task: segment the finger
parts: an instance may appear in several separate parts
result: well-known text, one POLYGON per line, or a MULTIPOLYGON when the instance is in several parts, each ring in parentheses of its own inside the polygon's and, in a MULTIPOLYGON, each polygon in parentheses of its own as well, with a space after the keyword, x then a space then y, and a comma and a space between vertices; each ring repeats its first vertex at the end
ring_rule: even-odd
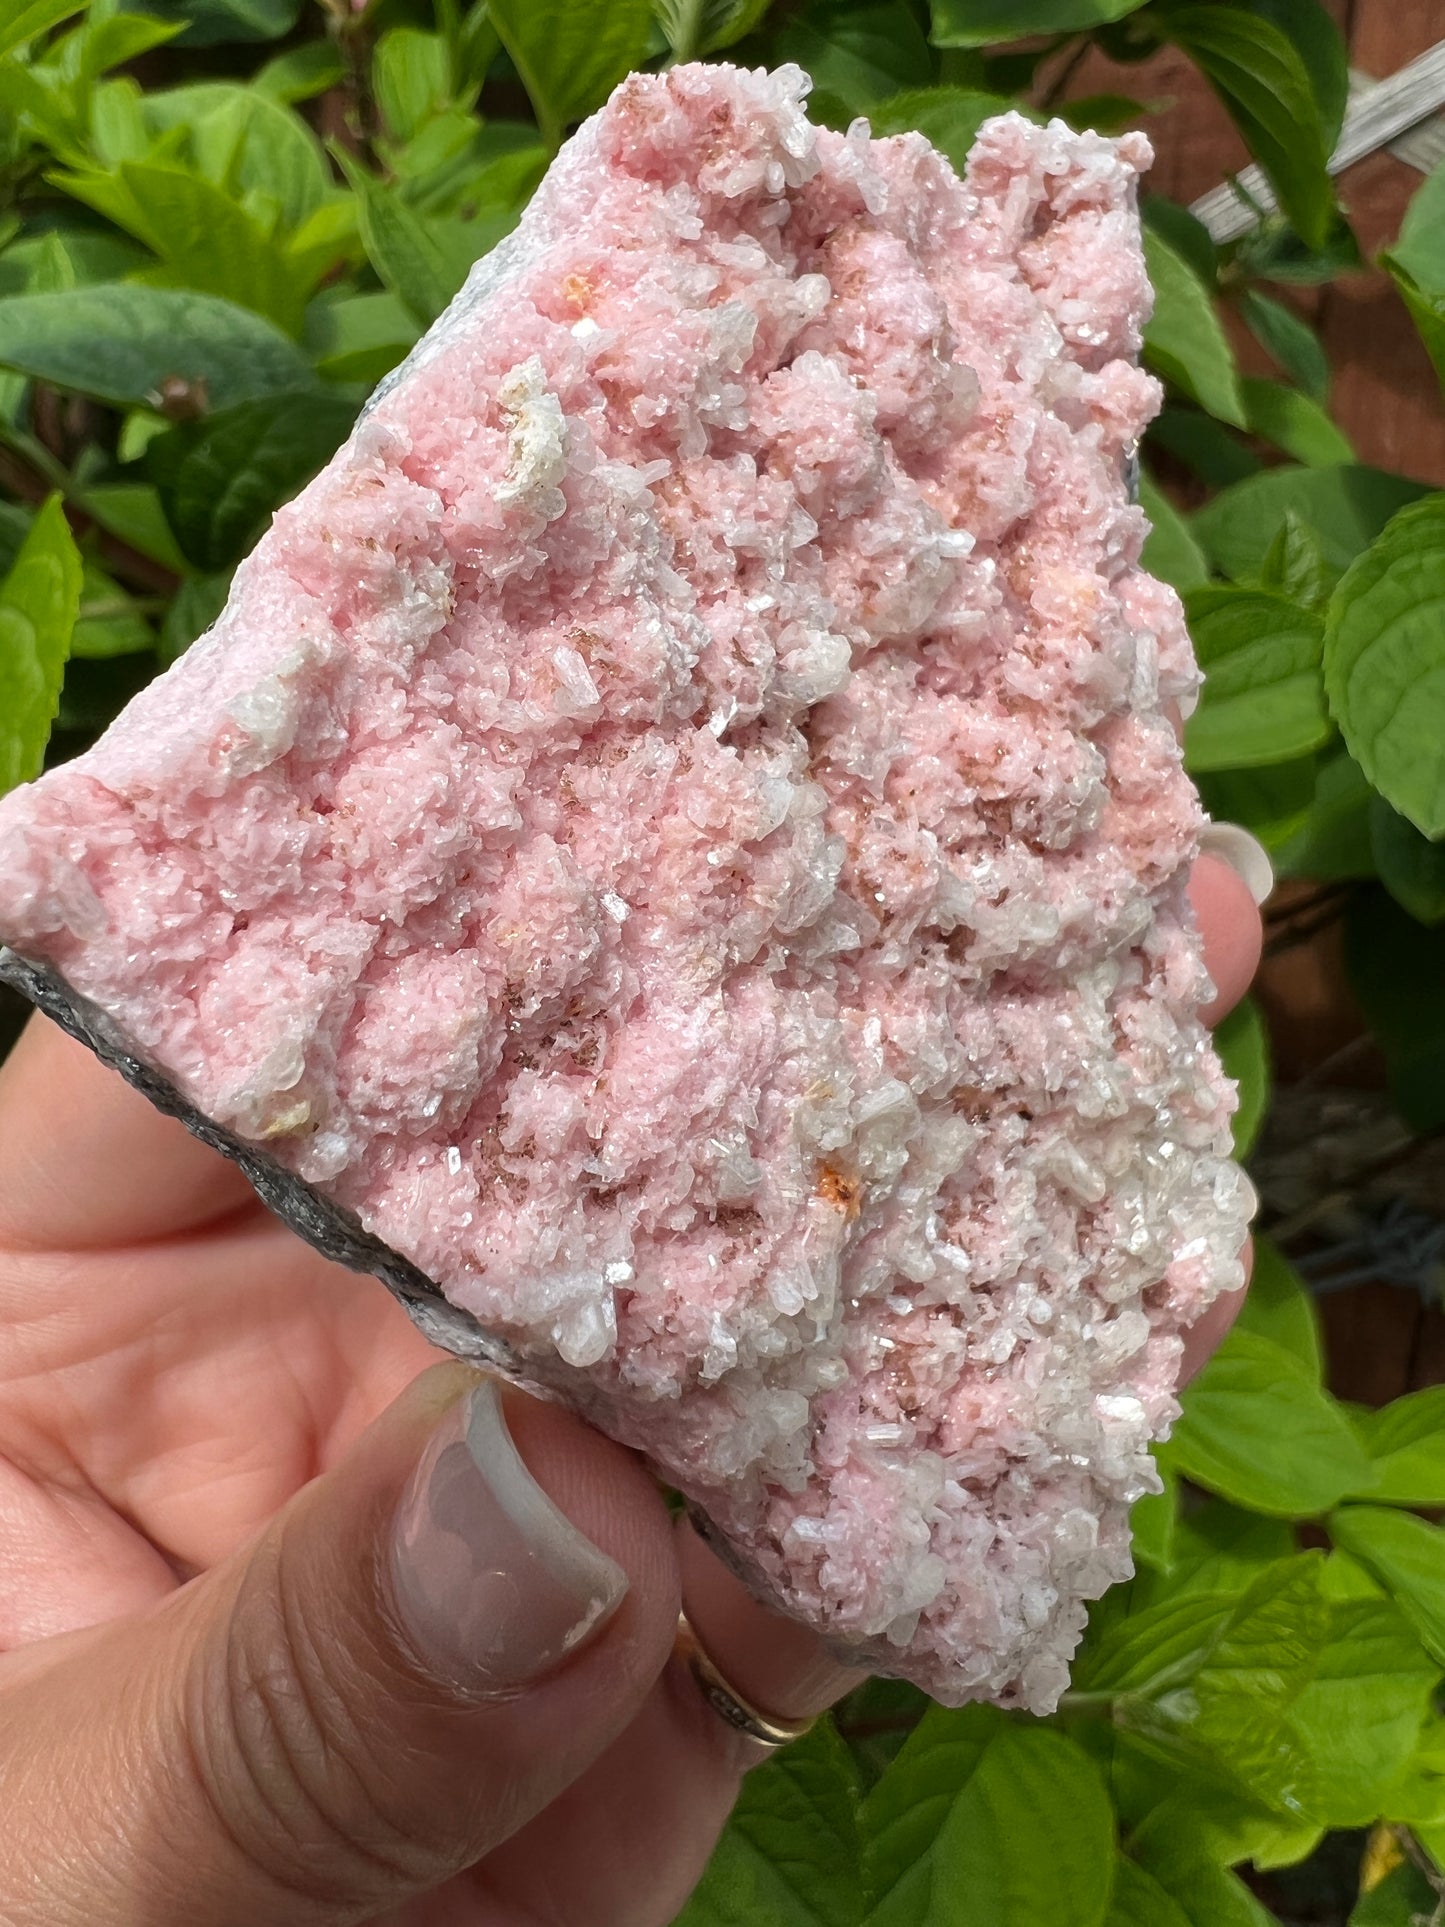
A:
POLYGON ((868 1675, 845 1664, 826 1651, 816 1634, 801 1624, 762 1605, 704 1541, 688 1521, 680 1519, 674 1530, 684 1609, 700 1645, 727 1682, 751 1705, 784 1722, 810 1717, 826 1709, 868 1675))
POLYGON ((461 1366, 426 1372, 335 1468, 306 1488, 250 1548, 146 1614, 58 1642, 51 1666, 35 1646, 0 1664, 0 1782, 6 1786, 6 1827, 0 1837, 0 1918, 36 1918, 58 1927, 104 1919, 139 1927, 242 1927, 361 1921, 429 1890, 473 1863, 547 1805, 617 1738, 642 1707, 670 1651, 677 1596, 668 1520, 653 1484, 633 1458, 559 1409, 508 1394, 461 1366))
POLYGON ((165 1116, 85 1048, 43 1017, 33 1017, 0 1073, 0 1242, 32 1249, 74 1249, 139 1242, 194 1229, 255 1199, 239 1168, 195 1138, 176 1119, 165 1116))
POLYGON ((1190 877, 1189 892, 1202 935, 1205 963, 1217 994, 1201 1012, 1204 1021, 1212 1025, 1220 1021, 1243 997, 1258 967, 1262 949, 1263 929, 1258 906, 1249 885, 1237 869, 1213 853, 1204 853, 1196 862, 1190 877))
POLYGON ((1181 1387, 1188 1384, 1204 1367, 1227 1335, 1242 1308, 1247 1292, 1247 1286, 1221 1296, 1199 1320, 1185 1331, 1179 1383, 1181 1387))
POLYGON ((1179 1382, 1181 1387, 1188 1384, 1201 1370, 1228 1334, 1244 1305, 1252 1271, 1254 1250, 1252 1238, 1247 1237, 1240 1255, 1244 1269, 1245 1285, 1217 1299, 1199 1320, 1185 1330, 1179 1382))
MULTIPOLYGON (((479 1869, 480 1921, 585 1921, 589 1927, 664 1927, 677 1916, 700 1876, 737 1795, 741 1774, 767 1756, 756 1743, 742 1738, 704 1699, 687 1667, 674 1657, 639 1715, 613 1748, 527 1828, 510 1840, 479 1869)), ((802 1718, 821 1711, 866 1676, 835 1661, 808 1629, 762 1606, 712 1552, 686 1520, 675 1525, 675 1542, 687 1615, 713 1663, 738 1693, 775 1718, 802 1718)))

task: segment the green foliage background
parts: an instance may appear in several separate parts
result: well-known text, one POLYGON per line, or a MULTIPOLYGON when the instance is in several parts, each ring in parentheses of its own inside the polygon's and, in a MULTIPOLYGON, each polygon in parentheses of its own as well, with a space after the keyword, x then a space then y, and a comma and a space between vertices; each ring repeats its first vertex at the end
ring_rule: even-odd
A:
MULTIPOLYGON (((1182 592, 1208 679, 1186 751, 1211 809, 1255 829, 1283 873, 1351 884, 1349 948, 1357 991, 1387 1056, 1401 1116, 1420 1133, 1445 1126, 1445 494, 1360 464, 1329 412, 1330 368, 1288 290, 1352 272, 1361 260, 1326 167, 1346 105, 1345 51, 1318 0, 611 0, 207 0, 0 0, 0 788, 81 747, 216 616, 233 570, 268 518, 330 455, 364 400, 517 217, 560 140, 632 68, 714 55, 806 66, 819 119, 923 131, 961 166, 979 121, 1063 71, 1092 40, 1126 63, 1170 42, 1193 59, 1222 100, 1271 184, 1273 209, 1224 249, 1185 209, 1153 197, 1144 216, 1158 303, 1145 350, 1169 400, 1144 449, 1143 499, 1156 523, 1146 560, 1182 592), (1275 366, 1270 380, 1242 376, 1220 316, 1231 308, 1275 366), (1160 467, 1205 505, 1182 514, 1155 478, 1160 467)), ((1370 1830, 1354 1927, 1445 1921, 1445 1529, 1445 1387, 1369 1412, 1346 1408, 1325 1389, 1314 1309, 1284 1256, 1262 1241, 1250 1309, 1193 1389, 1136 1521, 1138 1576, 1097 1604, 1065 1701, 1054 1719, 929 1708, 913 1689, 877 1681, 750 1780, 684 1927, 1256 1927, 1272 1918, 1245 1877, 1330 1850, 1325 1836, 1370 1830)), ((1445 170, 1423 184, 1385 264, 1445 379, 1445 170)), ((1247 1150, 1266 1103, 1267 1038, 1248 1003, 1221 1037, 1244 1091, 1239 1142, 1247 1150)), ((1114 94, 1066 105, 1077 123, 1122 128, 1141 106, 1114 94)))

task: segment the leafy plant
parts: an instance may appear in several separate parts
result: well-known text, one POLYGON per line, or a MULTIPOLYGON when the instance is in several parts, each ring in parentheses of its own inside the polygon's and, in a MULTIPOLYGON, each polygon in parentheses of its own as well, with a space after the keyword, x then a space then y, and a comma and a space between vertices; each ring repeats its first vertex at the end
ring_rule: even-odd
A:
MULTIPOLYGON (((720 55, 806 65, 820 119, 923 131, 960 167, 981 120, 1010 104, 1120 128, 1141 110, 1126 94, 1070 102, 1067 81, 1092 47, 1127 65, 1169 45, 1193 60, 1244 138, 1274 197, 1241 239, 1220 247, 1186 209, 1149 198, 1145 242, 1158 300, 1144 346, 1167 403, 1142 452, 1148 564, 1182 593, 1207 682, 1185 748, 1210 808, 1255 829, 1285 878, 1313 879, 1345 931, 1347 961, 1408 1131, 1445 1127, 1445 493, 1362 464, 1329 413, 1329 363, 1292 290, 1356 270, 1361 257, 1328 171, 1349 81, 1339 35, 1317 0, 618 0, 174 0, 11 0, 0 11, 0 788, 74 752, 215 617, 233 569, 274 511, 331 455, 366 397, 518 217, 554 149, 631 68, 720 55), (1240 368, 1246 337, 1272 368, 1267 378, 1240 368)), ((878 1680, 747 1781, 733 1820, 679 1927, 1043 1927, 1261 1927, 1260 1877, 1369 1828, 1353 1927, 1445 1919, 1445 1527, 1445 1387, 1362 1413, 1327 1389, 1314 1305, 1286 1251, 1261 1238, 1248 1310, 1194 1387, 1135 1519, 1137 1576, 1098 1603, 1057 1716, 930 1708, 914 1690, 878 1680)), ((1445 381, 1445 168, 1421 186, 1384 264, 1445 381)), ((1259 1007, 1246 1003, 1219 1034, 1226 1065, 1242 1082, 1237 1144, 1247 1154, 1268 1106, 1269 1042, 1259 1007)))

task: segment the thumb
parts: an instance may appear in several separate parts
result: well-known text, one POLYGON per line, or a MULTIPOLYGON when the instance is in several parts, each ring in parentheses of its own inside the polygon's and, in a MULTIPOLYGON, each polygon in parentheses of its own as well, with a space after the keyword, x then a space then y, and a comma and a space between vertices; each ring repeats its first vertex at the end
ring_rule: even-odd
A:
POLYGON ((145 1615, 26 1647, 0 1661, 0 1783, 6 1787, 6 1825, 0 1837, 0 1919, 24 1927, 124 1919, 128 1927, 357 1922, 435 1886, 480 1858, 567 1787, 629 1723, 668 1658, 678 1603, 666 1508, 640 1464, 563 1411, 509 1392, 460 1365, 428 1370, 363 1436, 346 1460, 302 1490, 255 1542, 145 1615))

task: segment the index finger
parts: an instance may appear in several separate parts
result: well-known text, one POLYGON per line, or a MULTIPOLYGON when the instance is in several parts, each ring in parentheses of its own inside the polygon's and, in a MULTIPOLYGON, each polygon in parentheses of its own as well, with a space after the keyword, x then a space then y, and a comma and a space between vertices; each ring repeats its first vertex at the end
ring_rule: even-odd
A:
POLYGON ((46 1018, 34 1015, 0 1073, 0 1241, 25 1249, 72 1249, 137 1243, 194 1230, 255 1200, 242 1171, 170 1118, 46 1018))

